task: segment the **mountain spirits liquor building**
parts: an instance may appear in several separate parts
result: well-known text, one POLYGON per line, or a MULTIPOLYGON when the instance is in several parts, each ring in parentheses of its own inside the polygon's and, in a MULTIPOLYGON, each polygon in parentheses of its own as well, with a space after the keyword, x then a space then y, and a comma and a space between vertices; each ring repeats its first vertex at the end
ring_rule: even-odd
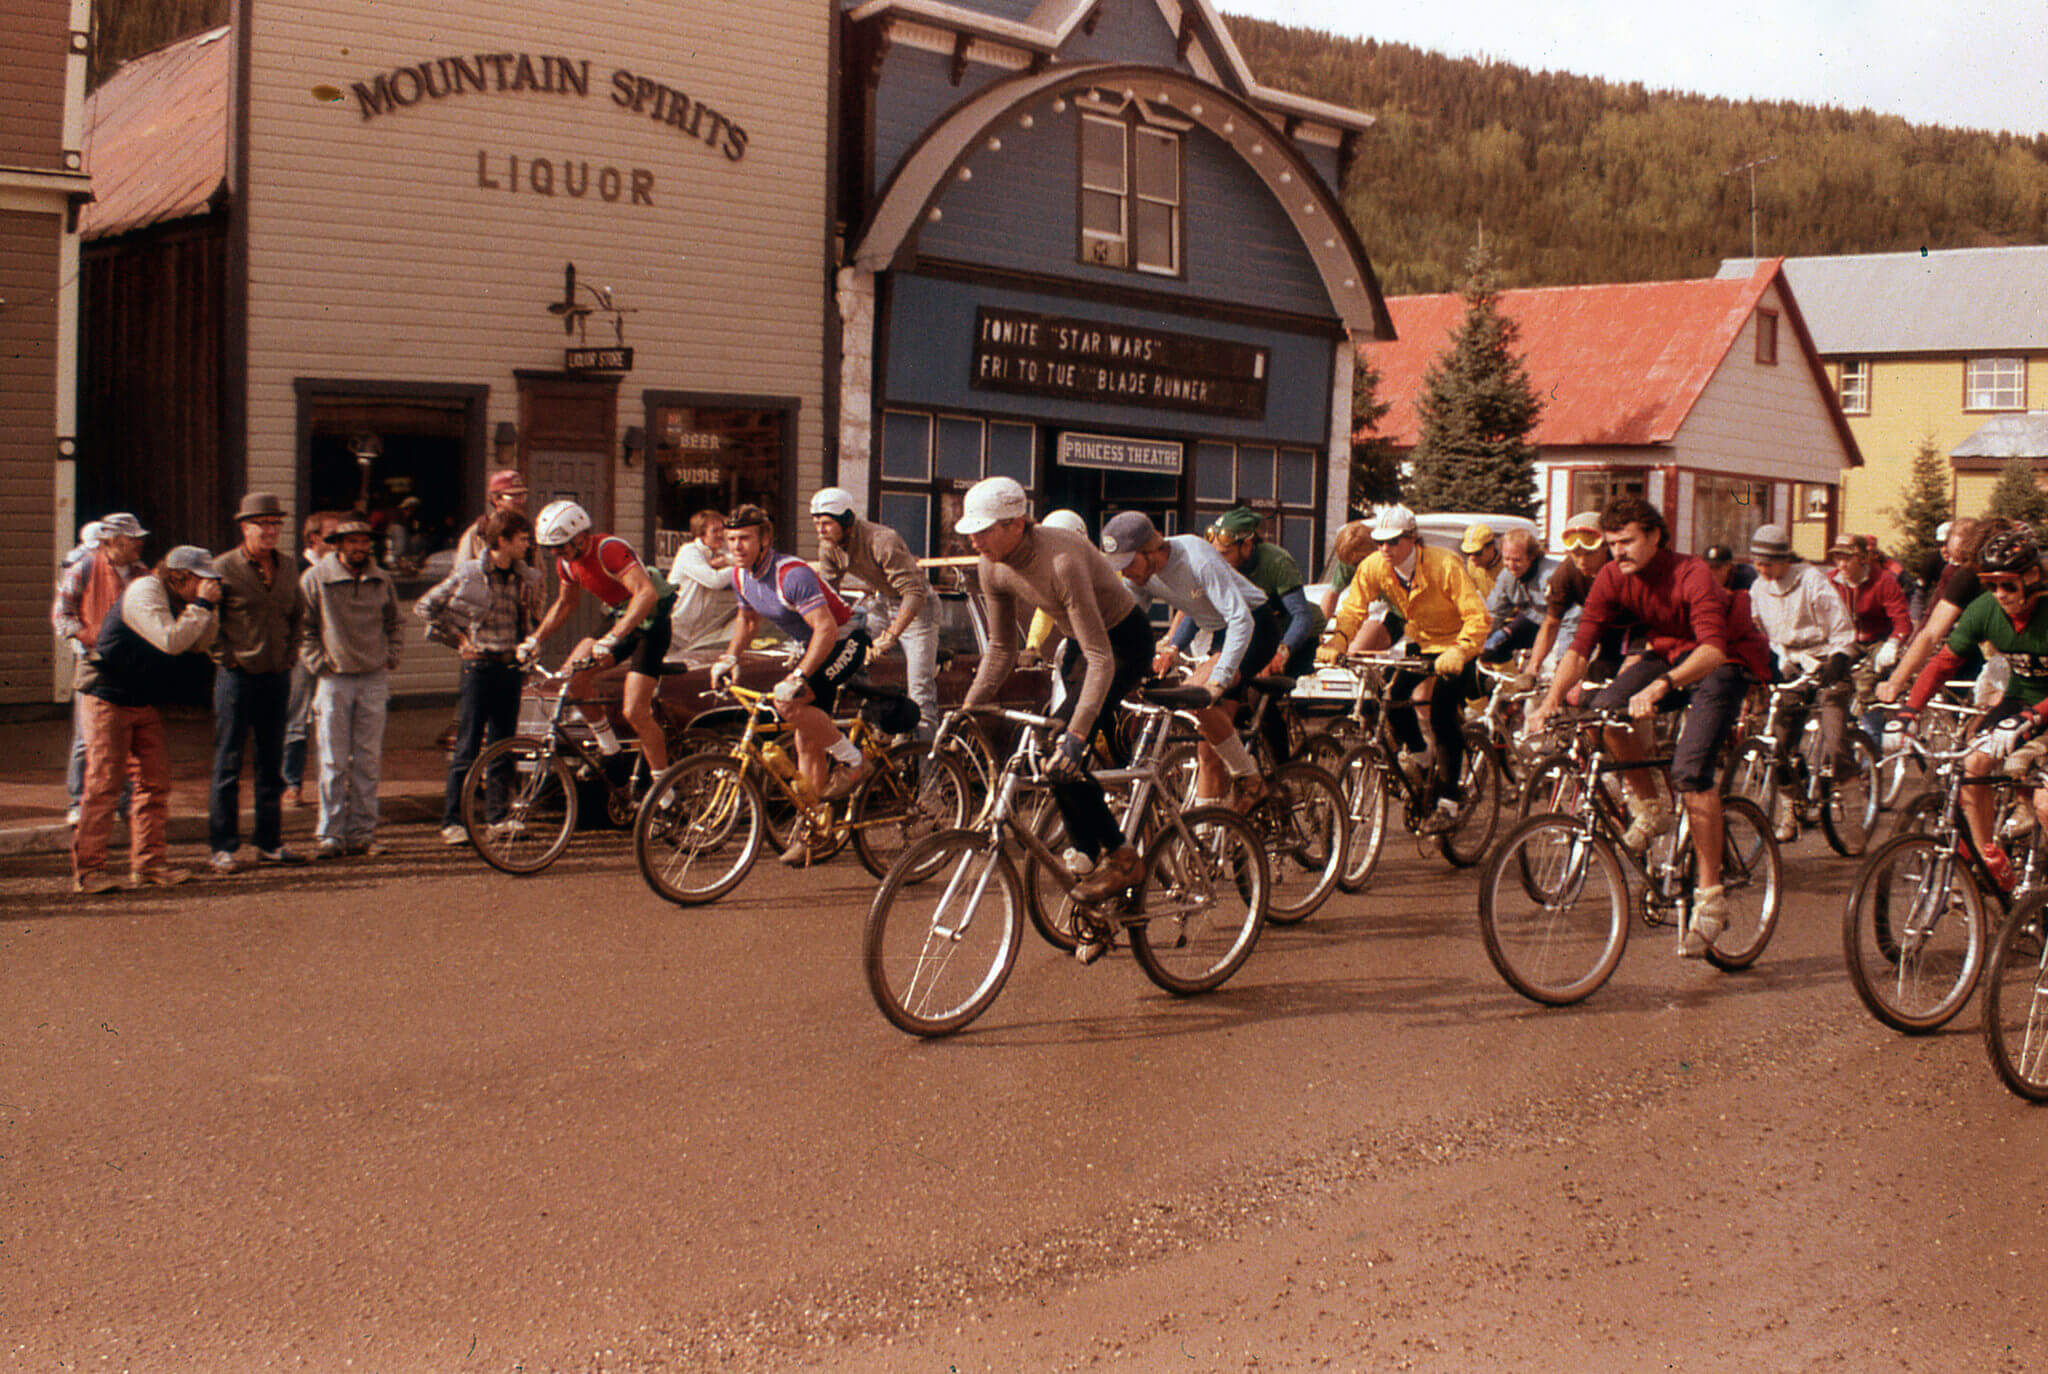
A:
POLYGON ((1345 341, 1392 337, 1375 279, 1332 189, 1370 121, 1364 115, 1259 87, 1208 0, 868 0, 845 7, 840 202, 850 259, 838 276, 842 337, 839 479, 923 552, 961 552, 952 528, 965 487, 987 475, 1010 474, 1033 493, 1037 509, 1074 508, 1095 528, 1115 509, 1143 508, 1168 532, 1194 528, 1241 502, 1269 513, 1268 531, 1309 568, 1345 511, 1352 355, 1345 341))
MULTIPOLYGON (((177 400, 151 395, 150 322, 177 318, 164 292, 112 294, 98 337, 103 371, 127 377, 135 404, 112 408, 94 447, 97 492, 147 488, 152 470, 207 474, 172 534, 219 545, 240 489, 276 489, 303 511, 361 506, 385 534, 379 551, 413 595, 444 567, 458 532, 483 509, 489 469, 521 468, 532 505, 571 495, 650 558, 662 556, 695 509, 756 500, 794 520, 799 496, 824 480, 833 14, 815 3, 721 0, 653 7, 609 0, 564 9, 520 0, 465 13, 415 0, 244 0, 205 77, 225 87, 217 182, 196 199, 195 214, 224 206, 222 267, 181 289, 221 301, 219 383, 177 400), (169 405, 218 414, 218 453, 178 450, 169 436, 203 430, 150 410, 169 405)), ((161 218, 95 245, 110 271, 143 275, 169 226, 161 218)), ((452 655, 416 653, 397 686, 422 691, 453 682, 452 655)), ((191 94, 142 81, 124 97, 122 72, 97 97, 172 109, 191 94)), ((136 170, 164 164, 141 135, 95 154, 136 170)), ((146 71, 181 44, 131 64, 146 71)))

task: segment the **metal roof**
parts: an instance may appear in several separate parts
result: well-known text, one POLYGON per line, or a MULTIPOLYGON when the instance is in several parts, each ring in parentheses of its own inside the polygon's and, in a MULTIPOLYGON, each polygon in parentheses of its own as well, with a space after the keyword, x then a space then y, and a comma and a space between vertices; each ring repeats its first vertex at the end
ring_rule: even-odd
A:
POLYGON ((2026 413, 1998 415, 1989 420, 1953 450, 1951 457, 1999 459, 2048 457, 2048 411, 2031 411, 2026 413))
POLYGON ((233 43, 225 26, 168 45, 129 61, 86 99, 85 167, 92 177, 95 200, 81 214, 81 235, 95 240, 206 212, 224 188, 227 168, 227 104, 233 43))
MULTIPOLYGON (((1791 258, 1783 260, 1819 351, 1829 357, 1911 353, 1976 353, 2048 349, 2048 245, 1791 258)), ((1748 277, 1755 260, 1729 259, 1720 264, 1720 278, 1748 277)))
MULTIPOLYGON (((1707 279, 1502 291, 1499 309, 1521 328, 1516 348, 1544 408, 1530 440, 1541 448, 1657 446, 1673 441, 1771 285, 1783 281, 1771 259, 1742 279, 1707 279)), ((1413 447, 1420 436, 1419 402, 1427 373, 1444 352, 1467 311, 1464 299, 1455 293, 1391 298, 1386 302, 1398 336, 1394 342, 1368 343, 1359 350, 1380 372, 1379 400, 1392 403, 1377 432, 1398 446, 1413 447)), ((1800 305, 1781 289, 1789 333, 1780 347, 1803 355, 1815 386, 1827 402, 1851 465, 1861 465, 1860 452, 1835 406, 1825 373, 1800 324, 1800 305)))

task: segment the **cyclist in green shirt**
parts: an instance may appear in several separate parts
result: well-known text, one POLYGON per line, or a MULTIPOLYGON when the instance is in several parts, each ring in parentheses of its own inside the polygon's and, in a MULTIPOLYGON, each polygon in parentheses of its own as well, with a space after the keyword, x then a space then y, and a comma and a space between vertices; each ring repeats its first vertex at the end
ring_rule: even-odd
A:
POLYGON ((1284 615, 1280 645, 1268 665, 1246 665, 1254 671, 1277 675, 1298 675, 1311 671, 1325 618, 1321 610, 1307 601, 1297 561, 1282 548, 1261 538, 1262 518, 1252 509, 1241 507, 1223 514, 1208 528, 1207 537, 1229 565, 1266 594, 1269 614, 1284 615))

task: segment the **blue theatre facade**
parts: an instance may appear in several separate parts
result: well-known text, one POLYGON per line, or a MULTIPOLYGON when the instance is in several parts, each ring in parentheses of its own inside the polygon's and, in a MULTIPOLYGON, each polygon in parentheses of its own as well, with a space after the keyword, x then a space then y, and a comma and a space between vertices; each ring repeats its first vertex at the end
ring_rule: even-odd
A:
POLYGON ((1216 512, 1247 503, 1270 515, 1267 532, 1313 569, 1344 513, 1353 341, 1393 335, 1375 278, 1334 192, 1370 121, 1363 115, 1258 86, 1208 1, 869 0, 844 9, 838 209, 845 240, 837 283, 841 327, 838 474, 875 515, 929 554, 965 552, 951 526, 966 486, 987 475, 1013 475, 1033 493, 1037 511, 1071 507, 1095 529, 1116 509, 1144 509, 1168 532, 1203 528, 1216 512))

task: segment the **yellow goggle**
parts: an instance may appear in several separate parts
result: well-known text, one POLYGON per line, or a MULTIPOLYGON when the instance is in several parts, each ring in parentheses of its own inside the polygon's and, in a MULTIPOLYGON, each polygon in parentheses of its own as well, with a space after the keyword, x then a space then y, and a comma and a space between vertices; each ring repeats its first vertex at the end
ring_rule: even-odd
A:
POLYGON ((1562 535, 1562 543, 1567 550, 1592 550, 1602 546, 1603 540, 1600 532, 1586 529, 1573 529, 1565 531, 1562 535))

